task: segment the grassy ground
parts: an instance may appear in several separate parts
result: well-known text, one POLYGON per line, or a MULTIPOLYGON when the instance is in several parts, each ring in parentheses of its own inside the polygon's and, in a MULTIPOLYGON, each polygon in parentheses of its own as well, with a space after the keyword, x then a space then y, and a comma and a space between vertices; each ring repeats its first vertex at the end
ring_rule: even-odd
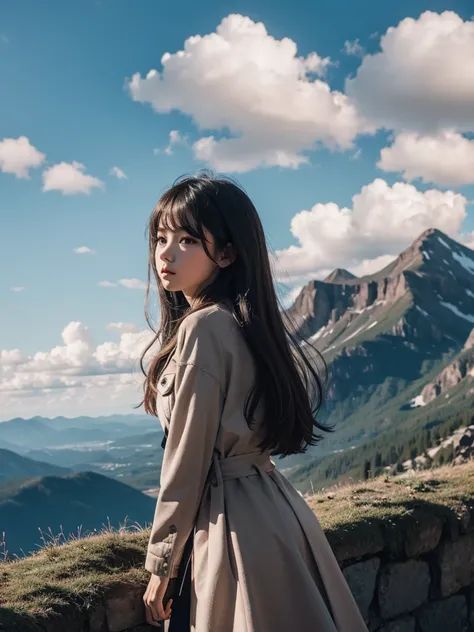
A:
MULTIPOLYGON (((83 539, 76 539, 59 545, 57 540, 50 541, 34 555, 8 562, 0 563, 0 625, 15 625, 14 630, 35 630, 36 620, 66 611, 90 608, 115 583, 147 584, 149 574, 143 567, 149 531, 128 532, 124 529, 119 531, 107 529, 98 535, 83 539)), ((452 467, 448 466, 427 472, 421 472, 408 477, 374 479, 364 483, 337 486, 320 494, 305 497, 316 514, 331 541, 335 538, 345 539, 362 525, 387 524, 416 520, 419 512, 436 514, 454 522, 462 520, 474 510, 474 461, 462 466, 452 467)))
POLYGON ((325 531, 338 531, 349 525, 363 521, 373 520, 382 521, 395 520, 411 516, 416 509, 422 507, 431 508, 434 513, 443 516, 461 517, 471 506, 474 508, 474 460, 463 465, 454 467, 449 465, 435 469, 423 471, 410 475, 402 475, 395 477, 379 477, 363 483, 343 484, 324 490, 326 491, 305 498, 317 516, 325 531))

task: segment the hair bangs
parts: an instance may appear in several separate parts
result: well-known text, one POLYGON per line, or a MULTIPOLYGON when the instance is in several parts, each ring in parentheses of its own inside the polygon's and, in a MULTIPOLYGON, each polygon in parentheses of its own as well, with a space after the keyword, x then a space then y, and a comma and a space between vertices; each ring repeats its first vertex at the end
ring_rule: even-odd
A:
POLYGON ((171 231, 182 231, 187 233, 191 236, 205 242, 205 236, 203 226, 196 208, 192 201, 186 200, 184 195, 179 194, 170 199, 163 199, 157 207, 153 224, 153 231, 156 236, 159 229, 167 229, 171 231))

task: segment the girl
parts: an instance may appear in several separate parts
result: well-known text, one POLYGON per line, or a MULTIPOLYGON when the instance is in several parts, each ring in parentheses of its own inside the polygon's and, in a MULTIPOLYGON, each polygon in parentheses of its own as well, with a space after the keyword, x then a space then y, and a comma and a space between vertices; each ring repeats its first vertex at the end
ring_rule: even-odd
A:
POLYGON ((161 197, 149 220, 148 300, 151 270, 158 289, 161 309, 160 329, 140 359, 146 377, 143 403, 147 413, 158 416, 166 435, 159 494, 144 567, 152 574, 143 598, 148 623, 174 632, 368 632, 363 620, 315 514, 295 489, 277 469, 269 456, 299 454, 322 438, 315 430, 329 430, 314 419, 322 403, 325 384, 309 360, 310 344, 300 345, 283 319, 274 287, 264 233, 257 211, 247 195, 232 180, 207 174, 181 178, 161 197), (145 373, 142 360, 159 337, 161 347, 145 373))

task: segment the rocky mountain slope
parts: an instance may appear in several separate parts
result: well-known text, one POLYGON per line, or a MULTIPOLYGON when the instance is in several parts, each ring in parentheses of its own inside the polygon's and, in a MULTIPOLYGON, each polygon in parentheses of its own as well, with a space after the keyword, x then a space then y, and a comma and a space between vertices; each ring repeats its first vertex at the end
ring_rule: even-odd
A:
POLYGON ((472 379, 474 371, 474 252, 433 227, 425 231, 388 266, 374 274, 356 278, 345 270, 336 270, 323 281, 315 280, 306 285, 286 314, 297 330, 306 337, 323 355, 330 368, 330 385, 323 413, 324 420, 336 423, 336 432, 310 451, 304 462, 308 464, 309 458, 352 448, 362 442, 372 440, 397 425, 405 424, 406 431, 419 426, 434 408, 441 420, 463 407, 470 406, 474 398, 472 379), (448 392, 454 388, 457 394, 453 399, 448 392))

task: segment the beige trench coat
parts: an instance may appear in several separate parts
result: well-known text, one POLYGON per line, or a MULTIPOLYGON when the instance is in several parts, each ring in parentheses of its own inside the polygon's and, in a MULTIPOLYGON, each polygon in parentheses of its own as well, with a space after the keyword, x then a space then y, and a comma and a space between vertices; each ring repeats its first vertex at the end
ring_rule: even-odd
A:
POLYGON ((144 568, 160 576, 176 577, 186 541, 193 531, 191 621, 192 632, 368 632, 318 520, 303 498, 276 468, 268 453, 259 454, 261 405, 256 410, 257 425, 250 431, 243 414, 245 398, 254 380, 254 363, 244 338, 230 311, 224 305, 215 305, 188 316, 180 325, 176 350, 161 373, 157 403, 160 422, 169 432, 163 458, 159 493, 144 568))

